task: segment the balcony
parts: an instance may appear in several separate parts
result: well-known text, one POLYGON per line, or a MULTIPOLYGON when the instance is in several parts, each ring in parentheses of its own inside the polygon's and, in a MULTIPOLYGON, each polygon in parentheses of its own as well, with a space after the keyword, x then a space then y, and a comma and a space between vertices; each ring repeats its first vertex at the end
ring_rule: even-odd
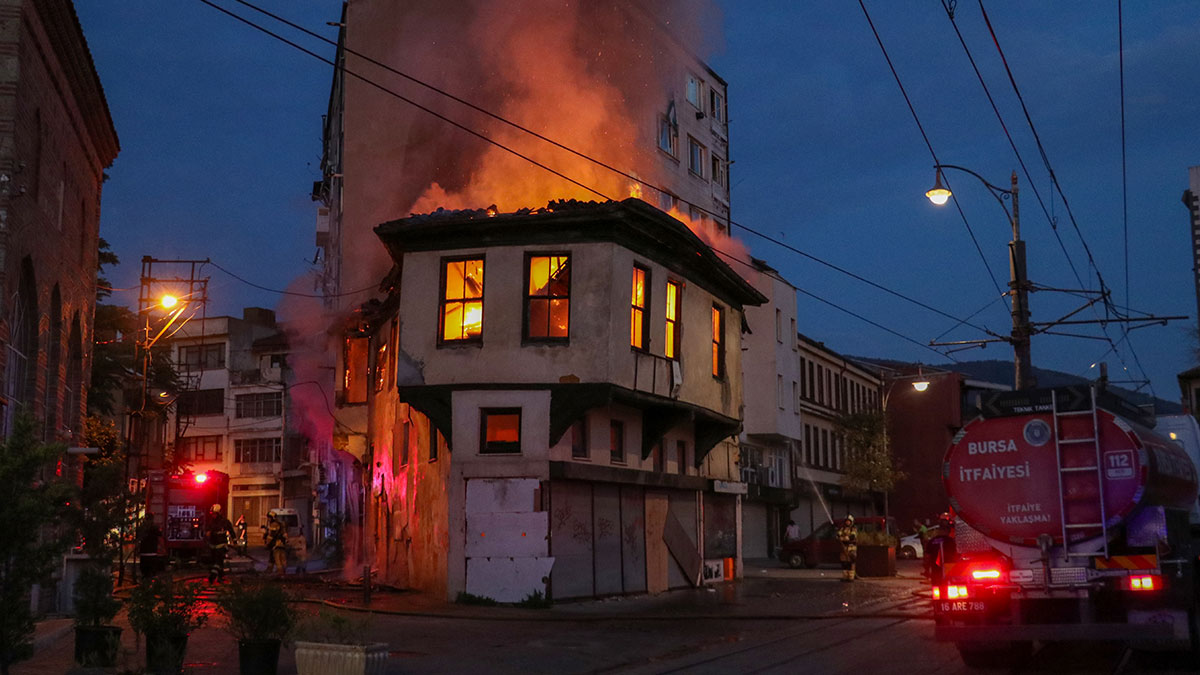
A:
POLYGON ((238 370, 230 371, 230 383, 233 385, 252 385, 264 383, 265 379, 260 369, 247 369, 245 370, 238 370))
POLYGON ((633 390, 670 398, 677 398, 679 385, 683 382, 678 362, 663 356, 637 350, 633 350, 634 359, 633 390))
POLYGON ((235 476, 275 475, 280 469, 280 464, 272 462, 249 462, 245 463, 236 463, 233 465, 235 469, 235 476))

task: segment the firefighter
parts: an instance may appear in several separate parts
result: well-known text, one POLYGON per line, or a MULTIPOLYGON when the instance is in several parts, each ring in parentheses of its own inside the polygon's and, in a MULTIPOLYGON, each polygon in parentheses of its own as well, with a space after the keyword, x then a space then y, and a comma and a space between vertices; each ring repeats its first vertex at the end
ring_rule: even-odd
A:
POLYGON ((239 518, 234 525, 236 532, 236 547, 241 556, 246 556, 248 548, 248 529, 243 513, 239 518))
POLYGON ((280 574, 286 574, 287 554, 287 536, 286 527, 272 514, 268 514, 267 545, 269 560, 266 573, 272 573, 276 571, 280 574))
POLYGON ((853 582, 855 577, 855 566, 857 550, 856 535, 856 530, 853 516, 848 514, 837 530, 837 538, 842 548, 840 559, 843 570, 842 582, 853 582))
POLYGON ((208 578, 209 583, 222 581, 225 573, 225 560, 230 542, 235 540, 236 534, 230 521, 222 514, 220 504, 212 504, 208 520, 207 540, 210 548, 211 562, 208 578))

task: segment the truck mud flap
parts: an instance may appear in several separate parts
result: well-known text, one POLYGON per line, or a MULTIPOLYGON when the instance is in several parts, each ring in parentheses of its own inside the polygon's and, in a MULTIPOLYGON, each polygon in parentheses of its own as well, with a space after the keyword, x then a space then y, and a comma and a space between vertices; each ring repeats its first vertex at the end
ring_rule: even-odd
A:
POLYGON ((1099 623, 1095 624, 1036 624, 1014 625, 935 625, 935 639, 940 641, 969 642, 1023 641, 1093 641, 1144 642, 1165 642, 1180 641, 1171 623, 1134 624, 1099 623))

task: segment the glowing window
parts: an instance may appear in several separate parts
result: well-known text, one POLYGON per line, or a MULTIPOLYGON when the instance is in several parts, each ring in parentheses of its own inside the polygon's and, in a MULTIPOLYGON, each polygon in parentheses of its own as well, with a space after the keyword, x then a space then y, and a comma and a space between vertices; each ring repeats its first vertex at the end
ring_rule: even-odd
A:
POLYGON ((641 350, 648 350, 649 340, 649 326, 645 320, 645 316, 648 304, 647 295, 650 279, 650 271, 636 264, 633 269, 632 282, 630 324, 631 347, 641 350))
POLYGON ((712 373, 715 378, 723 378, 725 374, 724 329, 724 311, 719 307, 714 305, 712 309, 712 373))
POLYGON ((566 340, 569 336, 570 292, 570 259, 568 255, 551 255, 547 256, 529 256, 527 265, 526 328, 525 336, 526 340, 543 341, 566 340))
POLYGON ((680 328, 679 323, 680 311, 679 307, 681 286, 678 282, 668 281, 666 288, 666 311, 665 356, 675 360, 679 360, 680 328))
POLYGON ((480 454, 511 454, 520 452, 521 408, 504 408, 502 409, 481 409, 480 454))
POLYGON ((484 261, 479 259, 444 260, 442 275, 443 282, 439 318, 439 342, 442 344, 480 341, 482 336, 483 280, 484 261))

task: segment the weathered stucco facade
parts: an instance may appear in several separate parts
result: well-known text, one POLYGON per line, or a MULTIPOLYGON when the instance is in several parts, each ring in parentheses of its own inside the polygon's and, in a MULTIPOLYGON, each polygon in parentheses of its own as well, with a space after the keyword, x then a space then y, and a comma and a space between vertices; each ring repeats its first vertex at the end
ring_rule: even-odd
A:
POLYGON ((741 334, 743 305, 760 303, 764 298, 679 222, 637 200, 602 204, 556 203, 548 209, 489 217, 484 211, 450 212, 395 221, 376 228, 397 266, 389 277, 392 295, 363 315, 371 337, 370 438, 373 552, 380 578, 397 585, 443 592, 452 599, 462 592, 512 602, 540 593, 558 598, 651 591, 700 583, 705 571, 735 567, 739 554, 736 436, 741 418, 741 334), (540 334, 544 309, 553 303, 548 334, 540 334))

